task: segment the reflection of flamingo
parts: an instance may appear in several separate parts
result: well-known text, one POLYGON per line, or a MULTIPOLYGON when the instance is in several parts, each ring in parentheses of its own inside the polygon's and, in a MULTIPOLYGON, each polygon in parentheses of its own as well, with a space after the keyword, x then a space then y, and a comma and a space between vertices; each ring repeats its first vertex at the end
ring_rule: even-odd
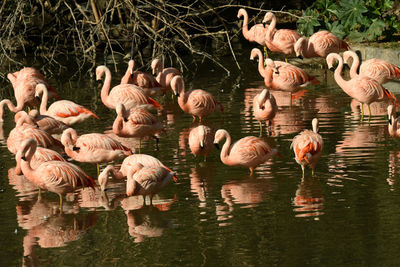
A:
POLYGON ((389 122, 388 127, 388 131, 391 136, 396 138, 400 138, 400 117, 398 118, 396 118, 396 114, 395 109, 393 105, 389 105, 387 109, 389 122))
MULTIPOLYGON (((365 76, 357 76, 348 81, 344 80, 341 74, 343 67, 343 60, 340 54, 332 53, 327 56, 326 60, 330 69, 333 69, 333 62, 338 60, 339 64, 335 70, 334 76, 337 83, 342 89, 346 94, 360 102, 360 103, 367 104, 369 111, 369 119, 371 116, 370 103, 382 101, 387 98, 392 102, 396 99, 393 94, 373 79, 365 76)), ((363 109, 363 105, 361 105, 361 118, 363 118, 364 113, 363 109)))
POLYGON ((45 189, 58 194, 60 199, 60 209, 62 209, 62 195, 73 191, 78 187, 94 187, 95 183, 93 179, 87 175, 84 171, 74 164, 62 161, 48 161, 43 163, 35 169, 32 168, 31 163, 32 158, 36 150, 37 144, 34 139, 28 139, 22 143, 20 150, 19 156, 16 160, 18 164, 20 164, 22 171, 26 177, 28 179, 40 188, 45 189))
POLYGON ((197 127, 192 129, 189 134, 189 146, 192 153, 196 156, 204 156, 204 160, 206 160, 207 155, 213 150, 213 142, 214 134, 211 128, 207 126, 201 125, 197 127))
POLYGON ((40 114, 49 116, 61 121, 68 125, 71 125, 76 123, 81 122, 91 117, 99 118, 98 116, 88 109, 80 105, 68 100, 61 100, 54 102, 47 108, 48 98, 48 91, 44 84, 38 84, 36 87, 36 96, 42 95, 42 98, 40 106, 40 114))
POLYGON ((222 148, 220 156, 221 160, 225 165, 232 166, 244 166, 250 168, 250 175, 252 175, 255 168, 259 165, 264 163, 268 160, 274 155, 278 153, 277 149, 272 149, 267 142, 260 138, 252 136, 248 136, 241 139, 236 142, 231 146, 231 138, 228 132, 223 129, 219 129, 215 135, 214 144, 218 145, 218 143, 224 139, 226 140, 222 148))
POLYGON ((272 123, 272 120, 275 116, 278 109, 278 107, 276 103, 276 101, 273 95, 271 95, 268 89, 264 89, 263 91, 255 96, 253 100, 253 114, 255 118, 255 119, 259 121, 260 129, 260 137, 262 134, 262 122, 268 121, 267 128, 268 133, 272 123))
POLYGON ((163 65, 160 59, 157 58, 152 61, 151 65, 153 73, 153 75, 155 74, 156 75, 156 79, 157 81, 162 87, 163 92, 165 93, 168 91, 172 91, 170 84, 171 81, 174 76, 181 75, 180 71, 173 67, 163 68, 163 65))
POLYGON ((352 63, 350 71, 350 77, 353 78, 359 75, 363 75, 371 78, 377 81, 381 84, 388 82, 393 79, 400 79, 400 68, 396 65, 385 60, 375 58, 364 61, 360 66, 360 59, 357 53, 353 51, 345 51, 343 54, 343 59, 345 64, 348 64, 350 58, 352 58, 352 63), (357 73, 358 67, 359 69, 359 73, 357 73))
POLYGON ((321 156, 324 143, 322 137, 318 133, 318 125, 319 123, 317 118, 312 119, 312 125, 313 131, 305 130, 293 138, 291 145, 291 149, 293 148, 295 155, 296 162, 301 165, 302 171, 302 177, 304 178, 305 165, 309 165, 312 169, 312 176, 314 176, 315 167, 321 156))
POLYGON ((320 31, 313 34, 308 40, 304 37, 298 39, 294 46, 295 53, 299 58, 303 58, 321 57, 325 58, 330 53, 339 53, 340 51, 349 50, 348 44, 331 33, 327 31, 320 31))
POLYGON ((320 184, 318 180, 314 178, 310 179, 302 179, 296 191, 296 195, 293 199, 293 204, 295 207, 294 211, 302 213, 296 214, 296 217, 305 217, 318 216, 324 214, 320 211, 322 211, 324 207, 324 201, 323 192, 320 184))
POLYGON ((157 94, 158 95, 162 94, 161 93, 161 86, 153 76, 149 74, 139 71, 134 71, 135 62, 131 59, 128 64, 128 68, 125 74, 122 78, 121 80, 121 84, 133 84, 143 89, 143 90, 148 96, 157 94))
POLYGON ((118 103, 123 103, 128 110, 135 106, 140 105, 145 105, 156 108, 161 108, 161 106, 158 102, 151 98, 145 95, 143 90, 139 87, 135 85, 131 84, 124 84, 118 85, 112 88, 110 93, 111 81, 111 73, 109 69, 105 66, 100 66, 96 68, 96 79, 100 81, 105 73, 105 78, 103 86, 101 90, 101 98, 104 105, 111 109, 115 109, 118 103))
POLYGON ((174 76, 171 82, 171 87, 175 94, 178 98, 178 103, 182 110, 187 113, 191 114, 193 117, 193 123, 196 119, 197 116, 202 123, 202 118, 207 116, 216 110, 218 106, 223 113, 223 108, 221 104, 214 99, 213 95, 205 91, 200 89, 192 90, 185 92, 185 87, 183 78, 180 76, 174 76))
POLYGON ((265 180, 246 180, 244 181, 231 181, 223 185, 221 189, 221 195, 223 198, 225 203, 232 207, 235 203, 238 204, 249 204, 242 207, 245 208, 256 207, 258 203, 262 202, 265 194, 272 189, 267 185, 265 180))
POLYGON ((263 19, 263 23, 271 21, 271 22, 266 32, 265 39, 266 44, 267 44, 271 51, 281 53, 288 55, 294 54, 294 45, 301 36, 298 32, 288 29, 280 29, 275 31, 276 21, 276 17, 272 12, 268 12, 263 19))

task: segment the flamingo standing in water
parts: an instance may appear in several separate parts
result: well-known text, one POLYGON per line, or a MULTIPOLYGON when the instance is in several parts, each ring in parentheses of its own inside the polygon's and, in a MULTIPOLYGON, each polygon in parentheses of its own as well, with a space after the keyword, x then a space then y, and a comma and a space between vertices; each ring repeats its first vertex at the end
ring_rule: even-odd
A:
POLYGON ((232 166, 244 166, 250 168, 250 175, 253 175, 254 170, 257 166, 266 162, 273 156, 279 152, 275 149, 272 149, 266 141, 259 137, 249 136, 242 138, 236 142, 231 146, 231 138, 228 132, 223 129, 219 129, 215 135, 214 144, 219 147, 218 143, 224 139, 226 140, 222 148, 220 156, 221 160, 225 165, 232 166))
POLYGON ((211 128, 207 126, 201 125, 199 126, 194 128, 190 131, 188 140, 190 149, 193 155, 198 156, 204 156, 204 161, 206 161, 206 158, 209 153, 213 150, 213 142, 214 134, 211 128))
POLYGON ((109 162, 117 159, 124 156, 132 155, 132 151, 128 148, 122 145, 117 141, 108 136, 103 134, 95 133, 85 134, 78 137, 77 133, 74 129, 70 128, 63 132, 61 139, 62 144, 64 145, 66 154, 70 157, 77 161, 81 162, 85 162, 97 164, 97 171, 99 176, 99 163, 109 162))
POLYGON ((139 146, 139 154, 141 149, 141 139, 146 136, 153 136, 156 140, 158 147, 158 137, 154 135, 162 129, 162 124, 158 121, 157 117, 148 111, 140 107, 134 108, 129 111, 126 110, 124 104, 118 104, 116 108, 117 116, 113 124, 113 132, 117 135, 121 137, 140 137, 139 146))
POLYGON ((135 64, 134 60, 131 59, 128 63, 128 67, 126 72, 124 76, 122 77, 120 85, 121 84, 133 84, 143 89, 147 96, 155 95, 161 95, 161 87, 160 83, 156 80, 156 78, 151 75, 141 71, 134 71, 135 64))
POLYGON ((338 53, 332 53, 327 56, 326 60, 329 68, 332 70, 334 70, 334 77, 337 84, 341 87, 344 92, 361 103, 361 120, 363 120, 364 111, 363 110, 363 104, 367 104, 369 112, 369 120, 371 116, 370 104, 373 102, 377 102, 382 101, 387 98, 393 103, 394 103, 396 99, 392 93, 386 89, 380 84, 375 80, 366 76, 357 76, 348 81, 344 80, 341 74, 343 67, 343 59, 338 53), (339 63, 335 70, 334 69, 332 64, 336 61, 340 62, 339 63))
POLYGON ((321 156, 324 143, 322 138, 318 131, 319 123, 317 118, 312 119, 312 126, 313 130, 304 130, 299 134, 293 138, 290 148, 294 150, 296 162, 301 165, 302 171, 302 178, 304 178, 305 166, 308 165, 312 168, 312 176, 314 176, 315 168, 321 156))
POLYGON ((300 34, 294 30, 287 29, 283 29, 275 30, 276 24, 276 17, 272 12, 268 12, 263 19, 263 23, 271 21, 270 25, 267 29, 265 36, 265 43, 267 44, 271 51, 285 54, 286 55, 290 55, 294 54, 294 45, 299 38, 301 38, 300 34))
POLYGON ((159 60, 158 58, 153 60, 151 64, 152 70, 153 75, 156 75, 156 79, 157 81, 161 86, 164 94, 169 91, 172 91, 171 84, 170 86, 171 81, 174 76, 181 75, 180 71, 173 67, 163 68, 163 65, 160 59, 159 60))
POLYGON ((363 75, 372 78, 382 84, 394 79, 400 79, 400 67, 394 64, 382 59, 373 58, 365 61, 360 65, 360 56, 356 53, 360 51, 355 52, 350 50, 343 53, 343 59, 345 64, 349 64, 348 63, 351 57, 352 59, 352 64, 350 70, 350 77, 354 78, 358 75, 363 75), (358 67, 359 69, 359 73, 357 73, 358 67))
POLYGON ((144 105, 155 108, 160 109, 162 106, 158 102, 151 98, 147 96, 141 88, 135 85, 131 84, 122 84, 115 86, 110 92, 111 82, 111 73, 109 69, 105 66, 98 66, 96 69, 96 79, 100 82, 105 73, 105 78, 103 86, 101 90, 101 99, 104 105, 111 109, 116 109, 117 104, 121 103, 125 105, 128 110, 138 105, 144 105))
POLYGON ((264 89, 264 90, 255 96, 253 100, 253 115, 255 119, 259 121, 260 131, 260 138, 262 134, 262 122, 268 122, 267 127, 267 132, 269 132, 269 128, 271 127, 273 118, 274 118, 278 109, 275 98, 273 95, 271 95, 268 89, 264 89))
POLYGON ((389 121, 388 128, 389 135, 395 138, 400 138, 400 117, 397 117, 396 119, 396 111, 394 106, 393 105, 389 105, 387 109, 388 115, 388 123, 389 121))
POLYGON ((215 111, 218 106, 220 110, 223 114, 223 108, 221 104, 214 99, 213 95, 205 91, 200 89, 192 90, 185 92, 185 88, 184 81, 182 76, 174 76, 171 82, 171 87, 173 91, 178 98, 178 103, 182 110, 187 113, 191 114, 193 118, 193 122, 196 121, 196 117, 199 117, 199 121, 202 122, 202 119, 207 116, 211 113, 215 111))
POLYGON ((32 168, 31 162, 37 147, 36 141, 32 139, 28 139, 23 142, 19 148, 20 152, 16 160, 21 167, 21 169, 26 178, 40 188, 53 192, 58 194, 60 199, 60 209, 62 212, 62 195, 64 194, 73 192, 77 187, 95 187, 95 183, 93 179, 86 174, 82 169, 75 165, 65 161, 48 161, 41 164, 35 169, 32 168))
POLYGON ((301 58, 305 58, 320 57, 326 58, 327 55, 331 53, 338 53, 342 51, 349 50, 349 45, 344 41, 340 39, 333 34, 327 31, 320 31, 313 34, 308 40, 304 37, 298 39, 294 46, 294 49, 297 57, 301 58))
POLYGON ((36 109, 32 109, 28 114, 24 111, 20 111, 16 113, 14 117, 14 121, 17 122, 20 117, 23 116, 29 116, 34 122, 34 123, 38 125, 39 129, 44 131, 50 134, 60 134, 66 129, 70 127, 64 123, 49 116, 44 115, 40 115, 38 111, 36 109))
POLYGON ((68 100, 61 100, 54 102, 47 108, 48 98, 48 90, 44 84, 38 84, 36 87, 36 97, 42 96, 40 107, 40 114, 49 116, 61 121, 67 125, 72 125, 76 123, 81 122, 91 117, 99 118, 97 115, 88 109, 80 105, 68 100))

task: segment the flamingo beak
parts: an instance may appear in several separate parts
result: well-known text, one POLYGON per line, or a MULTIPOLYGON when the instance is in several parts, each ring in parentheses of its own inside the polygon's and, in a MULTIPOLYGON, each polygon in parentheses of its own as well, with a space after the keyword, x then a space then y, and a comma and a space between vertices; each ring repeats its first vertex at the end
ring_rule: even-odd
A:
POLYGON ((98 79, 96 80, 97 84, 97 88, 101 88, 102 84, 102 79, 98 79))
POLYGON ((200 141, 200 148, 203 149, 204 148, 204 144, 203 141, 200 141))
POLYGON ((303 56, 301 55, 298 56, 299 59, 303 59, 303 56))
POLYGON ((267 23, 266 22, 262 22, 264 29, 267 23))
POLYGON ((24 156, 21 157, 22 160, 26 161, 26 157, 24 156))
POLYGON ((41 98, 39 96, 35 96, 35 99, 39 102, 41 102, 41 98))
POLYGON ((75 146, 71 149, 74 151, 79 151, 80 149, 80 148, 75 146))
POLYGON ((179 97, 180 94, 178 92, 174 94, 176 95, 174 96, 179 97))
POLYGON ((123 117, 124 122, 128 122, 129 120, 125 117, 123 117))
POLYGON ((220 149, 220 147, 218 143, 214 143, 214 145, 219 151, 220 149))
POLYGON ((334 67, 330 67, 329 70, 333 72, 335 71, 335 68, 334 67))
POLYGON ((392 120, 390 115, 388 121, 390 126, 391 124, 392 126, 392 120))

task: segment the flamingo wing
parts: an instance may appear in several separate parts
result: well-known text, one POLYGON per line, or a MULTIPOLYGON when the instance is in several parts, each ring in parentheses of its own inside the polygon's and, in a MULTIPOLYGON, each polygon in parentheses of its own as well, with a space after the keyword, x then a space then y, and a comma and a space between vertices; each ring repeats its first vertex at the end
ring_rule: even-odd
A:
POLYGON ((322 150, 323 145, 323 141, 322 137, 318 134, 310 130, 305 130, 302 132, 293 139, 291 146, 294 150, 296 157, 297 160, 300 161, 304 160, 308 163, 308 158, 305 156, 308 154, 314 155, 318 153, 322 150))
POLYGON ((204 109, 212 111, 214 111, 217 105, 217 104, 213 96, 209 93, 203 90, 197 89, 198 90, 189 91, 188 97, 188 101, 194 110, 199 109, 204 109))
POLYGON ((256 159, 264 156, 269 153, 270 153, 271 149, 269 145, 263 140, 257 137, 252 136, 248 136, 241 139, 234 143, 231 147, 230 155, 236 155, 240 157, 240 160, 245 160, 247 161, 256 159))
POLYGON ((80 148, 84 148, 88 150, 95 150, 99 149, 110 150, 119 150, 126 151, 130 152, 130 149, 122 145, 121 143, 106 135, 97 133, 92 133, 90 134, 86 134, 79 137, 75 145, 75 146, 80 148))
POLYGON ((146 110, 140 108, 136 108, 136 109, 131 110, 131 113, 128 119, 133 123, 135 124, 146 125, 152 125, 158 122, 157 117, 152 114, 146 110))
POLYGON ((99 119, 99 117, 91 111, 88 109, 82 106, 71 101, 65 100, 59 100, 61 101, 57 101, 50 105, 47 112, 50 116, 63 118, 74 117, 78 116, 82 114, 87 114, 96 118, 99 119))

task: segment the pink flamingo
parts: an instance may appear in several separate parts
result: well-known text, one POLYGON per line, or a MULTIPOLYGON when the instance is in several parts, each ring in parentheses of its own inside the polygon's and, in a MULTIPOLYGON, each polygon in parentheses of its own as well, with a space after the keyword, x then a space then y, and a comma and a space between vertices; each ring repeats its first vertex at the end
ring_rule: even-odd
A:
POLYGON ((146 136, 153 136, 156 140, 158 147, 158 137, 154 135, 162 129, 162 124, 158 121, 157 117, 148 111, 140 107, 134 108, 129 111, 126 110, 124 104, 119 104, 116 106, 117 116, 113 124, 113 132, 117 135, 121 137, 140 137, 139 146, 139 154, 141 149, 141 139, 146 136), (130 114, 127 116, 128 112, 130 114))
POLYGON ((50 134, 61 134, 65 129, 69 128, 69 126, 62 122, 51 117, 44 115, 40 115, 38 111, 36 109, 32 109, 28 114, 24 111, 20 111, 16 113, 14 117, 14 121, 17 122, 19 118, 23 115, 29 116, 34 122, 34 123, 38 125, 39 129, 44 131, 50 134))
POLYGON ((389 121, 388 128, 389 135, 395 138, 400 138, 400 119, 398 116, 396 119, 396 113, 395 108, 393 105, 389 105, 387 109, 388 115, 388 123, 389 121))
POLYGON ((349 45, 344 41, 340 39, 333 34, 327 31, 320 31, 313 34, 308 40, 304 37, 298 39, 294 47, 295 52, 297 57, 301 58, 305 58, 320 57, 326 58, 327 55, 331 53, 338 53, 342 51, 349 50, 349 45))
POLYGON ((63 148, 62 144, 57 140, 53 138, 50 134, 37 128, 37 126, 34 126, 34 122, 30 119, 28 115, 22 115, 17 122, 16 127, 10 131, 7 141, 7 147, 11 153, 16 154, 21 142, 29 138, 31 138, 35 140, 39 146, 46 148, 53 148, 58 147, 63 148))
POLYGON ((40 106, 40 114, 49 116, 61 121, 67 125, 72 125, 76 123, 81 122, 91 117, 99 118, 97 115, 88 109, 80 105, 68 100, 61 100, 54 102, 47 108, 48 98, 48 93, 47 89, 44 84, 38 84, 36 87, 36 96, 42 95, 42 98, 40 106))
POLYGON ((199 121, 202 122, 202 118, 207 117, 210 113, 215 112, 218 106, 220 110, 223 114, 223 108, 221 104, 214 99, 213 95, 205 91, 200 89, 192 90, 185 92, 185 88, 184 81, 182 76, 174 76, 171 82, 171 87, 173 91, 178 98, 178 103, 182 110, 187 113, 191 114, 193 117, 193 123, 196 119, 196 117, 199 117, 199 121))
POLYGON ((273 90, 280 90, 290 92, 291 94, 296 92, 312 84, 317 85, 321 83, 314 77, 310 75, 302 69, 291 64, 279 61, 274 61, 269 58, 266 58, 265 61, 267 68, 264 68, 263 63, 264 61, 263 56, 260 50, 256 48, 252 50, 250 59, 252 60, 256 57, 260 58, 259 59, 258 68, 260 73, 264 78, 264 82, 267 87, 273 90))
POLYGON ((100 82, 105 73, 105 78, 103 86, 101 90, 101 99, 104 105, 111 109, 115 109, 118 103, 123 103, 128 110, 138 105, 146 105, 155 108, 159 109, 163 107, 159 103, 151 98, 147 96, 141 88, 135 85, 131 84, 122 84, 115 86, 110 92, 111 82, 111 73, 109 69, 105 66, 98 66, 96 69, 96 79, 100 82))
POLYGON ((24 141, 20 147, 20 153, 18 153, 19 157, 16 158, 17 164, 19 162, 22 171, 26 178, 40 188, 53 192, 58 194, 60 199, 60 208, 62 211, 62 195, 68 193, 72 192, 78 187, 95 187, 95 183, 93 179, 86 174, 82 169, 75 165, 64 161, 49 161, 41 163, 36 169, 32 169, 31 162, 37 148, 37 144, 35 140, 30 138, 30 139, 24 141))
POLYGON ((134 68, 135 64, 134 60, 130 60, 128 63, 128 67, 126 72, 124 76, 122 77, 120 85, 121 84, 133 84, 143 89, 146 94, 146 95, 150 96, 151 95, 161 95, 161 87, 160 83, 156 80, 156 78, 151 75, 141 71, 134 71, 134 68))
POLYGON ((196 156, 204 156, 204 161, 206 161, 206 158, 209 153, 213 150, 213 140, 214 134, 211 128, 207 126, 201 125, 199 126, 194 128, 190 131, 189 136, 189 146, 192 153, 196 156))
POLYGON ((32 106, 36 106, 38 102, 35 98, 35 89, 37 84, 42 83, 47 87, 51 97, 59 98, 57 93, 47 82, 42 74, 37 70, 31 67, 26 67, 14 73, 9 73, 7 76, 11 82, 14 89, 15 99, 16 97, 17 105, 16 110, 19 111, 23 109, 24 105, 32 106))
POLYGON ((299 38, 302 36, 297 32, 293 30, 287 29, 280 29, 275 31, 276 23, 276 17, 272 12, 268 12, 265 16, 262 22, 265 23, 271 21, 270 25, 267 29, 265 36, 265 43, 267 44, 271 51, 281 53, 288 55, 294 54, 294 45, 299 38))
POLYGON ((262 122, 264 122, 268 121, 267 128, 267 132, 269 132, 269 128, 271 127, 273 118, 274 118, 278 109, 275 98, 273 95, 271 95, 268 89, 264 89, 264 90, 255 96, 253 100, 253 114, 255 118, 255 119, 259 121, 260 129, 260 137, 262 134, 262 122))
POLYGON ((221 160, 225 165, 232 166, 244 166, 250 168, 250 175, 253 175, 254 170, 257 166, 266 162, 273 156, 279 152, 275 149, 272 149, 266 141, 261 138, 256 137, 252 136, 248 136, 240 139, 231 146, 231 138, 228 132, 223 129, 221 129, 216 132, 214 142, 218 149, 218 143, 224 139, 226 140, 222 148, 220 156, 221 160))
MULTIPOLYGON (((339 64, 334 72, 334 77, 337 84, 341 87, 343 91, 351 97, 363 104, 367 104, 369 112, 369 119, 371 116, 370 103, 375 102, 384 101, 387 97, 393 104, 396 99, 392 93, 386 89, 375 80, 366 76, 357 76, 348 81, 344 80, 341 74, 343 67, 343 59, 338 53, 332 53, 327 56, 326 60, 329 68, 333 71, 333 63, 338 60, 339 64)), ((363 118, 364 113, 363 109, 363 105, 361 105, 361 121, 363 118)))
POLYGON ((168 91, 172 91, 172 89, 170 85, 171 81, 174 76, 181 75, 180 71, 173 67, 163 68, 163 65, 160 59, 159 60, 158 58, 153 60, 151 64, 153 75, 156 75, 156 79, 157 81, 161 86, 164 94, 168 91))
POLYGON ((388 82, 393 79, 400 79, 400 68, 396 65, 385 60, 375 58, 364 61, 360 66, 360 58, 356 52, 348 50, 343 53, 343 59, 345 64, 348 64, 350 58, 352 58, 352 64, 350 70, 350 77, 354 78, 358 75, 363 75, 371 78, 377 81, 381 84, 388 82), (359 67, 359 74, 356 72, 359 67))
POLYGON ((297 163, 301 165, 302 171, 302 178, 304 178, 305 166, 308 165, 312 168, 312 176, 314 176, 315 168, 321 156, 324 143, 322 138, 318 131, 319 123, 317 118, 312 119, 312 126, 313 130, 303 130, 301 133, 294 137, 290 147, 294 151, 295 155, 295 159, 297 163))
POLYGON ((99 163, 103 163, 113 161, 121 157, 125 156, 132 155, 132 151, 128 148, 122 145, 117 141, 108 136, 103 134, 95 133, 85 134, 78 137, 77 133, 73 128, 69 128, 64 131, 61 137, 61 141, 65 148, 65 151, 67 155, 77 161, 81 162, 85 162, 97 164, 98 176, 99 174, 99 163))

